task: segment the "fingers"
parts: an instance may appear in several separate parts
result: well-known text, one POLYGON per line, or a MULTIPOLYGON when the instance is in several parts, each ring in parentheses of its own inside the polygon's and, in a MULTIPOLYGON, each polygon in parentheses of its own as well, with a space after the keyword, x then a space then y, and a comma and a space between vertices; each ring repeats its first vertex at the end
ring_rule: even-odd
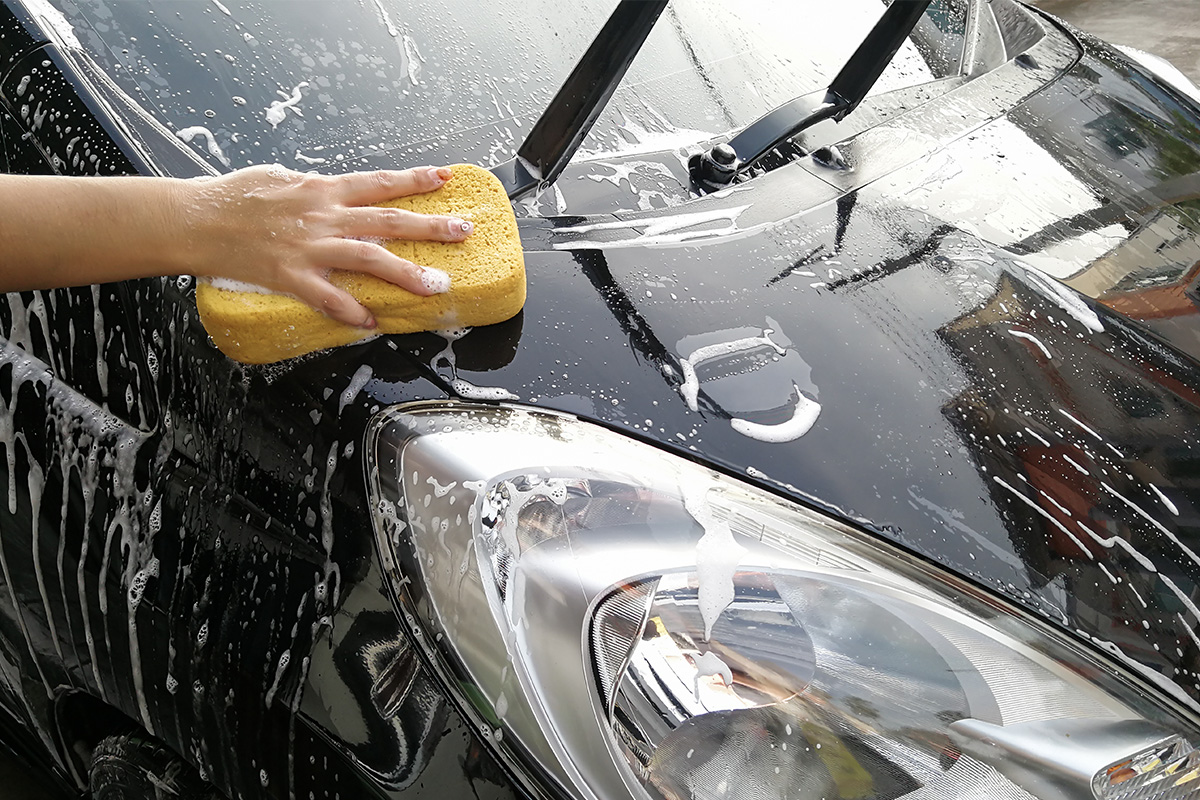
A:
MULTIPOLYGON (((442 270, 419 266, 396 256, 382 247, 371 243, 348 240, 333 240, 324 246, 319 254, 322 263, 331 268, 368 273, 399 286, 417 295, 426 296, 447 292, 450 287, 450 276, 442 270)), ((305 303, 341 323, 370 330, 378 325, 372 314, 347 292, 331 284, 323 274, 316 271, 304 271, 295 276, 289 290, 305 303)))
POLYGON ((340 198, 348 205, 369 205, 400 197, 428 192, 438 189, 450 179, 452 172, 449 167, 421 167, 402 171, 386 170, 345 174, 334 178, 340 198))
POLYGON ((369 330, 375 328, 377 324, 372 314, 347 292, 332 285, 323 275, 316 272, 305 272, 297 275, 290 289, 299 299, 333 319, 344 324, 369 330))
POLYGON ((355 173, 332 177, 297 173, 276 166, 242 169, 211 182, 224 190, 213 194, 215 204, 224 215, 214 227, 226 240, 235 239, 243 256, 202 273, 253 281, 293 295, 340 323, 368 329, 377 327, 371 312, 348 293, 327 280, 330 268, 370 274, 422 297, 450 290, 450 277, 443 271, 419 267, 378 245, 346 237, 376 237, 453 243, 461 241, 474 232, 471 222, 450 216, 426 215, 398 209, 376 208, 370 204, 438 189, 452 176, 450 168, 423 167, 409 170, 355 173))
POLYGON ((342 219, 341 228, 345 236, 366 236, 399 239, 424 240, 446 242, 460 242, 474 231, 473 223, 459 218, 435 215, 426 215, 393 208, 362 207, 347 209, 342 219))
POLYGON ((341 270, 366 273, 387 281, 420 296, 426 296, 447 292, 450 287, 450 276, 443 271, 433 268, 419 266, 395 255, 381 246, 367 242, 342 239, 330 239, 323 243, 314 256, 323 266, 341 270))

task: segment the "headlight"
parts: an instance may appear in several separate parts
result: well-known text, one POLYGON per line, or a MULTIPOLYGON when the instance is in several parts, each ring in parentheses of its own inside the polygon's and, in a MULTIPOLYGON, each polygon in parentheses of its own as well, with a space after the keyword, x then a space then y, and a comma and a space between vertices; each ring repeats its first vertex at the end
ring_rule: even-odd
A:
POLYGON ((462 709, 529 792, 583 798, 880 798, 1071 798, 1164 800, 1196 796, 1200 787, 1196 729, 1110 665, 1065 638, 968 585, 845 525, 642 443, 567 416, 527 409, 426 403, 386 411, 373 425, 370 464, 376 532, 395 598, 426 657, 462 709))

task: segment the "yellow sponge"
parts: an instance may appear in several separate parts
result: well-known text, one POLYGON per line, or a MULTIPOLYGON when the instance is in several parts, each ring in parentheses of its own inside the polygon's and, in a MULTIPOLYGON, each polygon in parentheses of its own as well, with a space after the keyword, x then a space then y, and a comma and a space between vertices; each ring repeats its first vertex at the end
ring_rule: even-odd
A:
POLYGON ((449 292, 424 298, 371 275, 334 270, 329 281, 347 290, 374 314, 379 328, 369 331, 341 324, 287 295, 232 290, 202 282, 197 286, 196 299, 202 323, 220 351, 239 362, 255 364, 271 363, 326 348, 348 344, 379 333, 405 333, 494 324, 512 318, 523 306, 526 294, 523 254, 513 210, 501 183, 489 172, 473 165, 453 165, 453 177, 442 188, 426 194, 407 197, 379 204, 421 213, 456 216, 474 222, 474 233, 461 243, 391 240, 383 244, 392 252, 419 265, 440 268, 452 277, 449 292))

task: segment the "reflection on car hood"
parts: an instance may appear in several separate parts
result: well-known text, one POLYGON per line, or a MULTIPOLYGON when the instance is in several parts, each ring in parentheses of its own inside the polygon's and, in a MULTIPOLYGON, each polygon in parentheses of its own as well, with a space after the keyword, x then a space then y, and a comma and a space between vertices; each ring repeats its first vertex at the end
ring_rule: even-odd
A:
MULTIPOLYGON (((1179 307, 1168 329, 1147 313, 1140 322, 1069 290, 1043 272, 1074 263, 1071 284, 1103 283, 1093 269, 1110 270, 1101 296, 1114 308, 1159 296, 1144 293, 1194 278, 1182 256, 1200 248, 1186 205, 1134 206, 1165 177, 1143 169, 1141 187, 1098 179, 1111 162, 1073 170, 1069 150, 1095 146, 1054 119, 1013 116, 974 136, 996 139, 989 150, 965 141, 780 223, 743 226, 770 194, 767 182, 703 205, 630 221, 569 218, 525 226, 530 299, 521 320, 449 344, 433 335, 408 339, 414 359, 443 378, 499 386, 530 404, 567 411, 707 461, 758 484, 850 519, 911 550, 967 575, 1133 663, 1177 696, 1200 697, 1194 668, 1200 610, 1192 599, 1200 576, 1200 367, 1185 346, 1197 329, 1196 306, 1179 307), (989 158, 1021 150, 1025 168, 1041 153, 1057 170, 1041 187, 1004 174, 985 189, 971 174, 996 168, 989 158), (1112 268, 1140 253, 1142 263, 1179 264, 1178 272, 1146 289, 1135 276, 1112 281, 1112 268), (1029 146, 1033 129, 1063 136, 1056 150, 1029 146), (1169 229, 1174 237, 1170 259, 1152 240, 1169 229), (448 345, 458 357, 454 375, 443 353, 448 345), (1069 217, 1074 224, 1065 235, 1049 235, 1069 217)), ((1095 95, 1073 96, 1069 79, 1046 108, 1100 107, 1095 95)), ((1200 165, 1195 149, 1176 148, 1177 172, 1200 165)), ((767 177, 802 182, 799 167, 767 177)), ((382 342, 364 357, 385 357, 382 342)))

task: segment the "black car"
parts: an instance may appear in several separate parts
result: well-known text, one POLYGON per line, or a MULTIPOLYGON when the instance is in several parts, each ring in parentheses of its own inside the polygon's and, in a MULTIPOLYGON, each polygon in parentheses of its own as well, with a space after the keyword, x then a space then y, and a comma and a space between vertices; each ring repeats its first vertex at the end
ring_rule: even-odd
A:
POLYGON ((6 0, 0 7, 0 166, 10 172, 202 176, 265 161, 321 172, 472 161, 493 168, 515 198, 530 298, 516 319, 470 332, 389 336, 264 367, 238 365, 217 351, 197 318, 192 278, 174 278, 8 295, 0 307, 0 729, 5 744, 77 796, 331 799, 433 796, 617 798, 1190 798, 1200 789, 1200 92, 1161 63, 1123 53, 1014 0, 719 2, 715 0, 441 3, 430 0, 6 0))

